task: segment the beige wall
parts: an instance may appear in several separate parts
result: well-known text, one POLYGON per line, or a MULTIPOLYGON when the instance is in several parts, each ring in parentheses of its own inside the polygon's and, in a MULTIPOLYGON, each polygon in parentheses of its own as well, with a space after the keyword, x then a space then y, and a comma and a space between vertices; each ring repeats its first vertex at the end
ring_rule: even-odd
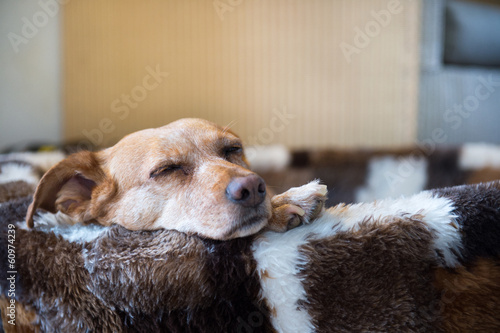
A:
POLYGON ((86 136, 96 143, 103 145, 111 144, 127 133, 146 127, 156 127, 182 117, 203 117, 224 125, 229 125, 250 144, 283 143, 291 147, 362 146, 399 146, 413 143, 416 136, 418 52, 420 1, 403 0, 155 0, 136 1, 128 0, 86 0, 69 2, 64 8, 63 24, 64 66, 64 135, 66 139, 81 139, 86 136), (341 49, 348 44, 358 49, 348 58, 341 49), (377 21, 372 11, 386 13, 377 21), (371 34, 362 38, 358 28, 371 34), (153 71, 162 73, 155 81, 153 71))
POLYGON ((0 58, 0 150, 13 148, 21 149, 30 144, 41 144, 58 143, 61 139, 61 90, 60 77, 61 73, 60 36, 60 16, 51 12, 52 16, 47 13, 38 1, 28 0, 18 0, 14 1, 0 1, 0 58))

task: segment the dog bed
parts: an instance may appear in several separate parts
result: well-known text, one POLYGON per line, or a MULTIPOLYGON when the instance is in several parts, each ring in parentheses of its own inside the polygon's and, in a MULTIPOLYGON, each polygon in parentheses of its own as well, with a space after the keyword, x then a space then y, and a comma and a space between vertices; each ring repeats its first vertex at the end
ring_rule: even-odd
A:
POLYGON ((451 188, 423 193, 411 198, 351 206, 340 205, 327 211, 320 219, 282 234, 269 232, 256 236, 220 242, 172 231, 130 231, 116 225, 110 227, 58 225, 59 215, 40 213, 35 229, 25 230, 22 225, 31 197, 18 198, 0 205, 0 244, 2 312, 3 327, 7 332, 15 331, 9 322, 13 316, 18 330, 53 332, 362 332, 370 331, 404 332, 468 332, 475 331, 494 332, 500 329, 500 182, 451 188), (357 227, 344 228, 352 217, 358 211, 367 211, 357 227), (12 256, 8 244, 15 245, 14 266, 4 266, 12 256), (15 303, 14 316, 7 308, 15 303), (455 228, 460 241, 453 238, 455 228))

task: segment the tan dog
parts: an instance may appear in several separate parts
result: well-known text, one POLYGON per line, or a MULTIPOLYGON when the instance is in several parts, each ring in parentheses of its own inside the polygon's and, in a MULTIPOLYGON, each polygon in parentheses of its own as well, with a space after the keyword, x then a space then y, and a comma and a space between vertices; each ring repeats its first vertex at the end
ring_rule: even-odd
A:
POLYGON ((205 120, 197 119, 183 119, 159 128, 140 131, 129 135, 112 147, 96 153, 82 152, 72 155, 49 170, 40 181, 27 215, 27 226, 34 227, 33 217, 38 208, 53 212, 59 211, 68 215, 76 222, 85 223, 95 222, 104 225, 116 223, 133 230, 172 229, 183 232, 194 233, 214 239, 224 240, 251 235, 266 227, 276 231, 284 231, 310 219, 319 213, 326 194, 326 187, 315 182, 305 186, 302 191, 294 190, 271 199, 262 178, 249 170, 244 156, 242 142, 234 133, 205 120))

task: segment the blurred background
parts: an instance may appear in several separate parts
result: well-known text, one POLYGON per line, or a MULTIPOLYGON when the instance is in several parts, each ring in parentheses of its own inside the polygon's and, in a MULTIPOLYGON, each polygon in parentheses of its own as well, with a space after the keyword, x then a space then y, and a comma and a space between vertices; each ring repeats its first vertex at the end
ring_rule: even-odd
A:
POLYGON ((500 144, 500 0, 271 0, 105 0, 0 0, 0 147, 0 151, 6 152, 34 145, 73 143, 80 149, 111 146, 126 134, 148 127, 157 127, 183 117, 201 117, 232 128, 249 145, 281 144, 289 149, 399 149, 405 147, 455 146, 473 142, 500 144))
POLYGON ((396 147, 407 146, 432 137, 436 129, 443 129, 448 144, 476 141, 500 143, 500 1, 406 0, 207 0, 87 1, 71 0, 1 0, 0 5, 1 47, 0 52, 0 150, 35 142, 54 143, 79 141, 84 145, 109 146, 126 134, 143 128, 160 126, 181 117, 202 117, 230 127, 250 144, 282 143, 291 148, 329 147, 396 147), (282 121, 274 123, 275 116, 282 121))

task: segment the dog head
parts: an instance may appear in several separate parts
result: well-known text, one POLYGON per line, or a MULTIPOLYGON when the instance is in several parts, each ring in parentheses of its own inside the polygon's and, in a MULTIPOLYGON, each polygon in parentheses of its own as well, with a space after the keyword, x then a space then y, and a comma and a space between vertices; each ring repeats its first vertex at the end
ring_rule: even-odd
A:
POLYGON ((136 132, 125 137, 114 146, 99 152, 80 152, 70 156, 49 170, 40 181, 27 215, 27 225, 32 228, 34 212, 39 208, 52 212, 61 211, 81 223, 96 222, 103 225, 120 224, 131 230, 174 229, 182 232, 195 233, 208 238, 225 240, 254 234, 266 226, 271 214, 271 204, 263 179, 249 170, 244 155, 241 141, 235 134, 208 121, 199 119, 181 119, 163 127, 136 132))

